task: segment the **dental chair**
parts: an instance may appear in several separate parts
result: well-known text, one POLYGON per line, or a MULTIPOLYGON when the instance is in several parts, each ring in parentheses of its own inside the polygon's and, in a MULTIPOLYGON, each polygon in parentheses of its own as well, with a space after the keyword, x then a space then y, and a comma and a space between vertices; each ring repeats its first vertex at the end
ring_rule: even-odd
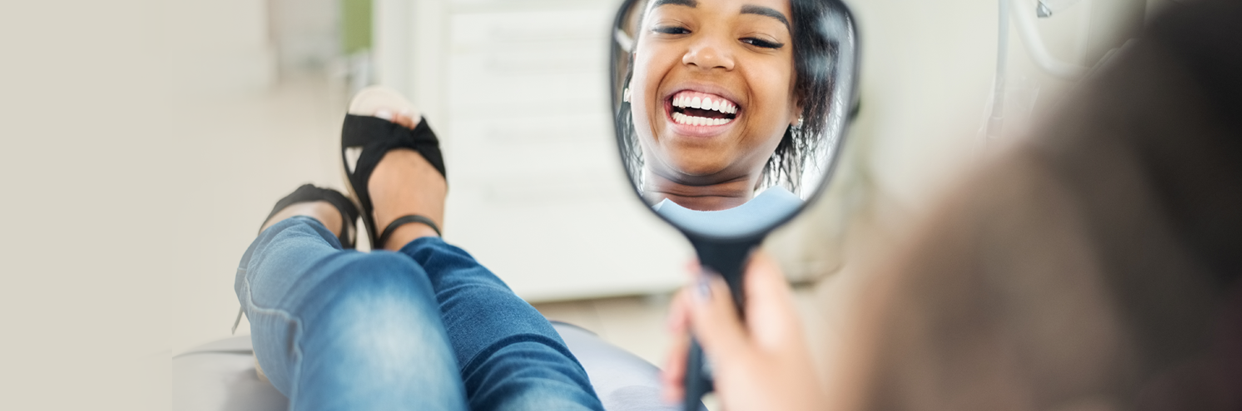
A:
MULTIPOLYGON (((256 372, 250 335, 242 335, 207 343, 172 357, 172 410, 184 411, 275 411, 288 409, 288 400, 268 382, 259 379, 256 372)), ((589 331, 566 323, 553 321, 553 325, 576 358, 581 362, 606 410, 611 411, 664 410, 679 410, 678 405, 665 404, 660 398, 660 385, 658 368, 639 357, 605 341, 589 331)))

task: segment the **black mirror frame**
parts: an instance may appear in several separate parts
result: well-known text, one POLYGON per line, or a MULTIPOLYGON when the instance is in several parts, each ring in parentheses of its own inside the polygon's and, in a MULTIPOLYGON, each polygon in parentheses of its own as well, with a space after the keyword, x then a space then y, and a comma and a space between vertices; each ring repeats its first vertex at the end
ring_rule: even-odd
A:
MULTIPOLYGON (((717 236, 686 229, 658 213, 652 212, 692 240, 729 243, 761 241, 771 231, 789 222, 822 196, 834 174, 844 145, 847 141, 850 123, 859 111, 858 83, 860 58, 857 26, 850 9, 840 0, 820 0, 833 5, 830 9, 841 13, 841 20, 844 24, 847 47, 841 47, 837 57, 844 56, 852 61, 841 64, 839 59, 833 63, 836 70, 846 65, 848 81, 835 87, 833 95, 834 108, 829 111, 842 117, 829 120, 838 122, 836 139, 827 154, 830 158, 823 177, 798 209, 763 229, 737 236, 717 236)), ((619 157, 626 170, 626 177, 641 203, 642 195, 638 183, 630 171, 625 154, 629 149, 621 135, 622 130, 618 118, 618 111, 621 105, 621 91, 626 85, 625 73, 619 73, 618 68, 631 52, 619 47, 618 34, 630 13, 628 12, 639 0, 623 0, 608 32, 609 73, 611 118, 619 157)), ((643 204, 650 209, 650 204, 643 204)))

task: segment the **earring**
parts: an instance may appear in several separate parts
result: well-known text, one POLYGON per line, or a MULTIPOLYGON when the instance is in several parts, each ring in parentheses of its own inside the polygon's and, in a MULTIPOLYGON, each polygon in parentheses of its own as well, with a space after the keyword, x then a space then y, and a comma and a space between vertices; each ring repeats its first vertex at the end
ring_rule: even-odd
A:
POLYGON ((623 102, 629 103, 631 99, 631 93, 629 88, 628 87, 623 90, 623 102))
POLYGON ((803 117, 800 116, 797 121, 793 126, 794 129, 798 129, 800 130, 803 126, 803 117))

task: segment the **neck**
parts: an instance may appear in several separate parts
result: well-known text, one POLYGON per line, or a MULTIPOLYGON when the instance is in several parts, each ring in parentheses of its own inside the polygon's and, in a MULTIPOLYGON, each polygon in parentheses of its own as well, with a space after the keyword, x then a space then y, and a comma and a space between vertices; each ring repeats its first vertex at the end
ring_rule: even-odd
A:
POLYGON ((649 204, 655 204, 663 200, 668 199, 686 208, 701 211, 713 211, 729 209, 744 204, 752 198, 757 177, 743 176, 718 182, 702 183, 679 181, 649 171, 643 192, 646 200, 649 204))

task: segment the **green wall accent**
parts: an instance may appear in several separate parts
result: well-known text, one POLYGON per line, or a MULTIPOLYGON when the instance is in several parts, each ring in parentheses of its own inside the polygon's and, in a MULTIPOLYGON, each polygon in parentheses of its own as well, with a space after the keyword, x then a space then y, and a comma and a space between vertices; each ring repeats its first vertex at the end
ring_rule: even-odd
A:
POLYGON ((341 0, 341 19, 342 39, 341 43, 343 51, 346 55, 361 51, 368 50, 372 47, 372 0, 341 0))

